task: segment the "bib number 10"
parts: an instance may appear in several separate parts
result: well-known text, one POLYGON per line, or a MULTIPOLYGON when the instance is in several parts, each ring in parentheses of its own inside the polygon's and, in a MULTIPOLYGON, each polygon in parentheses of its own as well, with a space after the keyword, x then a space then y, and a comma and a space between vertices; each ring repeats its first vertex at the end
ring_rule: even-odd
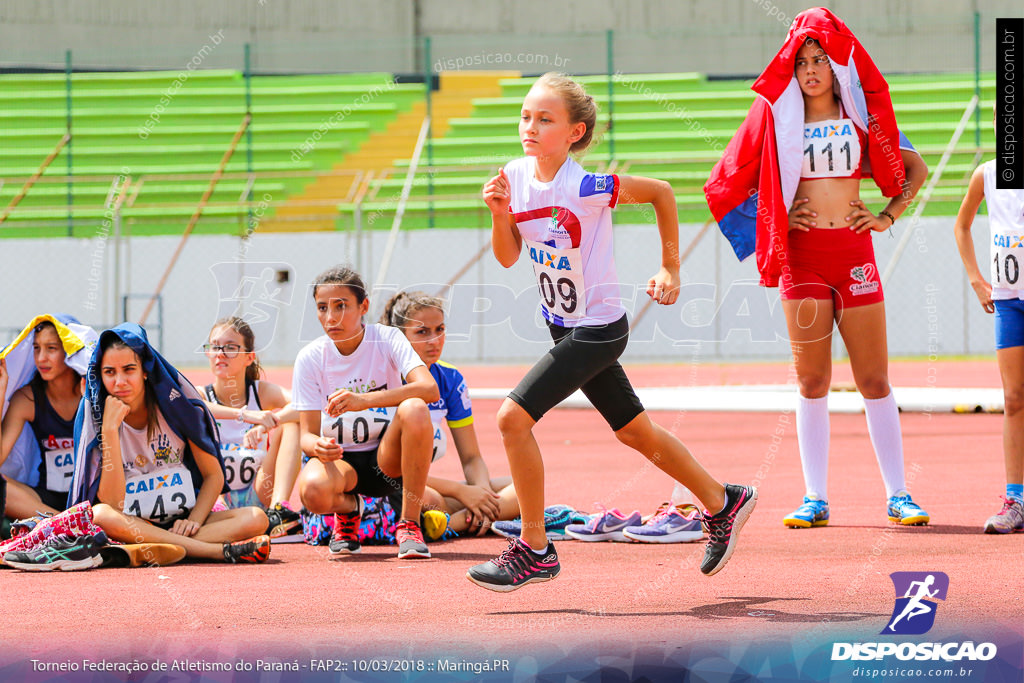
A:
POLYGON ((538 277, 538 284, 545 307, 554 312, 558 307, 566 314, 573 314, 578 309, 578 296, 575 283, 570 279, 562 277, 554 281, 547 271, 542 271, 538 277))
POLYGON ((1019 279, 1020 271, 1020 266, 1016 255, 1012 253, 1008 253, 1004 255, 996 252, 993 259, 992 268, 992 275, 993 283, 997 286, 1016 288, 1019 279))

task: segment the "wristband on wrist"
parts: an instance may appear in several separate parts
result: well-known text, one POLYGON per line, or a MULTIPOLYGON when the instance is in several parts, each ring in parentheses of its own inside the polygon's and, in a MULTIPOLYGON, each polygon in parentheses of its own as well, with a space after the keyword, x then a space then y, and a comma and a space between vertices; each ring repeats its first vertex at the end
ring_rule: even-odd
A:
POLYGON ((240 409, 238 413, 235 418, 235 421, 241 424, 245 424, 244 413, 244 409, 240 409))
POLYGON ((894 224, 896 219, 891 213, 886 210, 882 210, 879 215, 883 215, 889 218, 891 222, 891 226, 892 225, 894 224))

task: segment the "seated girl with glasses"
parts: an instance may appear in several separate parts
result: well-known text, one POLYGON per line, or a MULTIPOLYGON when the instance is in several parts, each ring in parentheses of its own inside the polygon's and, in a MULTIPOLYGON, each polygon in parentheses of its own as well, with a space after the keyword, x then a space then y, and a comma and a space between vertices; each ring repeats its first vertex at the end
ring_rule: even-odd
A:
POLYGON ((254 333, 246 321, 237 317, 228 317, 217 321, 210 331, 208 343, 203 345, 215 380, 202 389, 203 396, 217 422, 221 439, 221 454, 225 465, 226 483, 230 491, 221 497, 226 509, 255 506, 265 509, 269 520, 268 534, 273 538, 286 535, 302 524, 299 515, 289 507, 288 502, 300 468, 298 413, 291 408, 290 392, 279 385, 260 379, 263 372, 256 354, 254 333))

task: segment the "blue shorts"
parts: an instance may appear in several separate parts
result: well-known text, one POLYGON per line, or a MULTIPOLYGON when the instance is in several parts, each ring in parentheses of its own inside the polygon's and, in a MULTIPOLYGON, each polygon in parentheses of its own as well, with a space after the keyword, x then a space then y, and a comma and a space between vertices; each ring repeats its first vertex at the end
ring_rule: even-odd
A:
POLYGON ((265 509, 255 489, 254 484, 242 489, 230 491, 222 495, 222 499, 225 505, 228 509, 234 509, 244 507, 257 507, 261 509, 265 509))
POLYGON ((1019 346, 1024 346, 1024 301, 1017 299, 1007 299, 1005 300, 993 300, 994 306, 996 349, 1002 349, 1019 346))

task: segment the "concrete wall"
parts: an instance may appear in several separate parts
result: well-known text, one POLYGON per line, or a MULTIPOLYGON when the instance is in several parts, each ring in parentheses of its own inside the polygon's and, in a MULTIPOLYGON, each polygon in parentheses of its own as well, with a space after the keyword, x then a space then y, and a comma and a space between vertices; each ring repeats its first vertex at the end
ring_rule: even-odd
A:
MULTIPOLYGON (((163 293, 161 350, 175 363, 204 364, 200 349, 215 318, 240 312, 253 324, 263 360, 271 364, 290 364, 300 347, 320 334, 307 283, 328 266, 342 262, 354 263, 371 284, 382 255, 387 233, 332 233, 289 235, 256 233, 248 244, 227 236, 195 236, 190 239, 163 293), (287 282, 278 282, 280 272, 286 273, 287 282)), ((706 359, 787 359, 786 327, 776 291, 759 287, 752 259, 740 264, 716 229, 708 232, 683 266, 683 297, 674 307, 651 307, 635 329, 625 359, 635 361, 681 361, 695 353, 706 359)), ((0 298, 0 340, 7 340, 31 317, 42 312, 68 312, 97 327, 120 321, 113 280, 115 271, 121 272, 123 292, 152 293, 178 240, 169 236, 126 239, 118 262, 114 239, 101 230, 93 240, 2 240, 5 272, 17 288, 0 298)), ((886 294, 890 354, 895 355, 993 353, 992 317, 983 313, 963 275, 952 234, 952 218, 924 219, 915 230, 886 294)), ((456 362, 533 362, 550 343, 537 311, 538 300, 531 269, 526 259, 506 271, 488 254, 472 268, 449 295, 447 359, 456 362)), ((387 297, 399 288, 421 288, 433 294, 475 254, 489 237, 485 230, 424 230, 402 233, 385 284, 371 295, 372 312, 378 314, 387 297)), ((648 299, 641 289, 659 264, 658 236, 654 226, 616 227, 616 256, 624 303, 634 319, 648 299)), ((874 235, 879 269, 883 271, 909 222, 901 221, 893 232, 874 235)), ((975 230, 980 264, 987 261, 987 219, 979 216, 975 230)), ((698 233, 699 225, 683 225, 680 234, 684 246, 698 233)), ((132 300, 128 318, 137 321, 145 300, 132 300)), ((161 342, 155 312, 147 322, 155 342, 161 342)))
MULTIPOLYGON (((422 72, 422 36, 433 36, 433 62, 469 57, 479 60, 475 68, 513 69, 535 74, 556 67, 579 74, 606 70, 605 30, 615 29, 616 68, 624 72, 696 71, 712 74, 751 74, 759 71, 780 45, 792 17, 807 6, 806 0, 643 0, 521 0, 512 4, 485 0, 263 0, 162 0, 126 3, 107 0, 1 0, 0 5, 0 65, 64 68, 64 49, 72 49, 75 65, 86 68, 181 68, 219 31, 225 40, 203 63, 204 68, 241 68, 244 43, 253 45, 253 68, 258 71, 357 71, 422 72)), ((982 12, 982 66, 994 69, 994 18, 1021 15, 1019 0, 964 1, 960 0, 840 0, 829 5, 851 26, 885 72, 973 70, 973 11, 982 12)))

